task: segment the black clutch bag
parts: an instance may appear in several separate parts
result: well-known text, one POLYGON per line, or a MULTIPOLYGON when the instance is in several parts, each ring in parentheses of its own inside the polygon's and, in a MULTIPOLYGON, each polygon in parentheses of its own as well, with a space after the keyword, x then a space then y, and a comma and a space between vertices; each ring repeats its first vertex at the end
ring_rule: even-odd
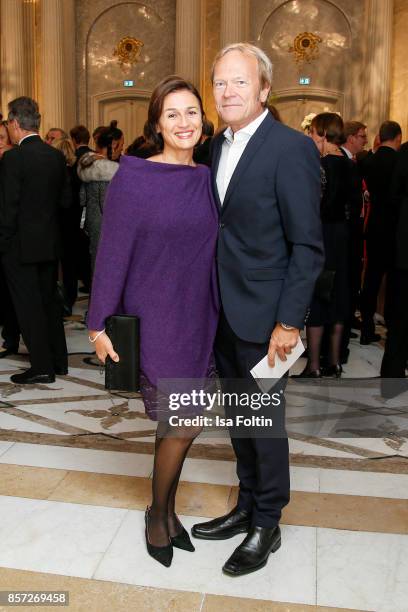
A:
POLYGON ((108 356, 105 363, 105 388, 109 390, 117 390, 129 392, 139 392, 140 345, 140 321, 138 317, 125 315, 112 315, 106 321, 105 330, 111 341, 116 352, 119 356, 119 362, 116 363, 108 356))
POLYGON ((336 272, 332 270, 328 270, 324 269, 319 276, 316 282, 314 294, 316 298, 317 298, 324 302, 330 302, 332 298, 334 286, 336 272))

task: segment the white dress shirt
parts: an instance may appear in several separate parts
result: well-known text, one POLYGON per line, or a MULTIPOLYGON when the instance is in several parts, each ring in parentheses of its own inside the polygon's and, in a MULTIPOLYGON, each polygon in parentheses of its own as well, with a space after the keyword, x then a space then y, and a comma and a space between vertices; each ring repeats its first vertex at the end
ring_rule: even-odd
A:
POLYGON ((346 154, 349 159, 354 160, 355 158, 355 157, 345 146, 341 146, 341 148, 346 154))
POLYGON ((235 134, 229 126, 224 132, 225 139, 223 143, 217 173, 216 182, 220 200, 222 205, 224 200, 229 183, 237 165, 250 139, 270 111, 266 110, 254 120, 242 129, 235 132, 235 134))

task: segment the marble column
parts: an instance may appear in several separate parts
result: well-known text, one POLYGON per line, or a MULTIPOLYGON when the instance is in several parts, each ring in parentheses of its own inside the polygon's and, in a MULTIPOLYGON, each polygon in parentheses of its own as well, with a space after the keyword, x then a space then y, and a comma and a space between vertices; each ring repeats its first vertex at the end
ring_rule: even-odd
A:
POLYGON ((38 96, 38 84, 37 80, 38 76, 37 66, 36 39, 36 5, 35 0, 25 0, 23 4, 23 29, 25 57, 26 94, 36 100, 38 96))
POLYGON ((244 42, 248 40, 249 32, 249 0, 221 0, 221 25, 220 27, 221 48, 231 43, 244 42))
POLYGON ((68 130, 74 126, 77 122, 77 98, 76 75, 75 38, 76 27, 75 18, 75 0, 63 0, 63 15, 64 47, 64 89, 66 97, 64 124, 68 130))
POLYGON ((74 0, 41 0, 41 81, 42 85, 41 108, 43 123, 42 129, 44 134, 52 127, 59 127, 68 131, 74 122, 76 105, 75 78, 73 71, 75 65, 74 56, 75 29, 74 24, 74 0))
POLYGON ((201 50, 201 20, 202 0, 177 0, 176 11, 176 29, 175 52, 175 73, 193 82, 196 86, 200 86, 201 50))
POLYGON ((408 28, 408 3, 404 0, 394 0, 394 26, 393 37, 392 68, 390 99, 390 117, 394 120, 400 123, 403 129, 403 139, 405 142, 408 138, 408 109, 406 101, 408 100, 408 59, 406 39, 408 28))
POLYGON ((7 118, 7 103, 16 97, 26 94, 25 87, 25 47, 23 33, 23 0, 1 0, 1 105, 3 115, 7 118))
POLYGON ((366 14, 367 18, 366 39, 365 84, 364 109, 364 118, 368 126, 369 134, 371 138, 376 134, 381 123, 388 118, 391 65, 391 53, 393 26, 393 0, 366 0, 366 14))

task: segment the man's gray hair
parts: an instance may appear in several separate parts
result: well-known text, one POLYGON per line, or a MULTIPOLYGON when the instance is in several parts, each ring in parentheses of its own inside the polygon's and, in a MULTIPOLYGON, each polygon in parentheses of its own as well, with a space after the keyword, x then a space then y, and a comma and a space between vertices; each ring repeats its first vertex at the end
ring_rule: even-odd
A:
POLYGON ((16 119, 18 122, 21 129, 38 132, 40 127, 41 119, 38 103, 32 98, 26 96, 22 96, 15 99, 8 103, 8 108, 9 112, 8 116, 8 120, 12 120, 16 119))
POLYGON ((272 62, 263 50, 253 44, 240 42, 241 43, 233 43, 226 46, 217 53, 212 66, 211 77, 212 83, 214 79, 214 73, 215 67, 218 61, 229 52, 236 51, 240 52, 243 54, 251 55, 255 57, 258 63, 258 67, 260 82, 262 88, 272 85, 273 67, 272 62))

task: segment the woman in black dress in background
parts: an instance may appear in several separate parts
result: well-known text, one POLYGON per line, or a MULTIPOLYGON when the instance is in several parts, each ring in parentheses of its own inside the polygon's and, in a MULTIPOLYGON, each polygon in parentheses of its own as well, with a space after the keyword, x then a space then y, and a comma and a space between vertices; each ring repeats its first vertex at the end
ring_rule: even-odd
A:
POLYGON ((349 231, 347 217, 349 206, 351 185, 348 161, 343 155, 339 147, 342 141, 343 122, 340 116, 335 113, 320 113, 313 119, 310 134, 321 154, 322 185, 321 214, 325 252, 325 264, 323 273, 317 283, 306 326, 307 331, 308 361, 305 369, 300 376, 317 378, 323 375, 341 377, 340 355, 344 323, 349 315, 350 283, 348 269, 349 231), (321 344, 324 330, 328 326, 329 343, 328 367, 321 369, 320 364, 321 344))

